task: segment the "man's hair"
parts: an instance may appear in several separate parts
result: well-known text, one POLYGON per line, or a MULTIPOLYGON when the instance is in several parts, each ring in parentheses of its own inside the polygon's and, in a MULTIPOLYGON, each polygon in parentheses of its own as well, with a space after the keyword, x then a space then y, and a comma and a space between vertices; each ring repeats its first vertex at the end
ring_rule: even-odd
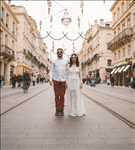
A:
POLYGON ((63 49, 62 48, 58 48, 57 51, 59 50, 63 51, 63 49))

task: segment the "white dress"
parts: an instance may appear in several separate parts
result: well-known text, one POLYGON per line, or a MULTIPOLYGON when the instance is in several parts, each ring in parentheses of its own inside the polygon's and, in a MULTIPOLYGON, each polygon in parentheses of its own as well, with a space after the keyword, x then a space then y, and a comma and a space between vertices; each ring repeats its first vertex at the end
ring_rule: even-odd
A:
POLYGON ((83 100, 81 95, 80 86, 81 81, 80 76, 80 68, 78 67, 75 66, 77 65, 72 65, 72 66, 68 68, 68 105, 69 115, 72 116, 81 116, 85 115, 85 109, 83 100))

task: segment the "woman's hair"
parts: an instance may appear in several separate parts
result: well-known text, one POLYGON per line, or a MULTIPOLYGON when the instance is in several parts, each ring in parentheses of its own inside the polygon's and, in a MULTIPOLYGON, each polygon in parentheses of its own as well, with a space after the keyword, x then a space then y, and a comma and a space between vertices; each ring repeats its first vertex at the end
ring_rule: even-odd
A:
POLYGON ((76 53, 73 53, 70 58, 69 66, 70 68, 73 64, 73 60, 72 62, 73 57, 76 57, 76 66, 79 67, 79 59, 76 53))

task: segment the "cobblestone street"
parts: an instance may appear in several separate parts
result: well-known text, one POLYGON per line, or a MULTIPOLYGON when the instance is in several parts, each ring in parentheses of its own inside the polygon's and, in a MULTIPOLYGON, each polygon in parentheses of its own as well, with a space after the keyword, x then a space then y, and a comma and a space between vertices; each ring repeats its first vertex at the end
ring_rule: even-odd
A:
MULTIPOLYGON (((123 122, 106 110, 95 103, 89 98, 83 95, 83 100, 84 100, 87 112, 85 117, 81 117, 73 118, 67 115, 66 105, 65 108, 65 116, 60 118, 54 117, 55 109, 53 92, 49 85, 42 84, 44 85, 39 85, 32 90, 30 88, 30 93, 26 95, 22 98, 23 102, 25 98, 32 97, 29 101, 26 101, 20 105, 9 111, 1 115, 1 149, 4 150, 134 150, 135 146, 135 133, 133 129, 123 122), (32 96, 44 89, 44 91, 33 97, 32 96)), ((105 93, 95 92, 96 91, 110 90, 109 87, 98 86, 94 88, 89 88, 86 86, 84 86, 83 91, 85 94, 89 95, 93 98, 97 98, 99 101, 99 93, 102 97, 106 97, 105 93)), ((114 101, 117 106, 117 101, 116 97, 110 96, 114 101)), ((111 94, 113 95, 115 91, 115 96, 118 96, 114 89, 111 94)), ((119 89, 119 91, 124 91, 130 92, 124 89, 119 89)), ((104 105, 107 105, 106 101, 103 101, 104 105)), ((133 94, 133 90, 129 89, 131 93, 133 94)), ((13 96, 14 99, 15 95, 12 94, 11 101, 13 96)), ((125 111, 123 108, 120 112, 125 111)), ((133 102, 131 106, 134 106, 133 102)), ((125 115, 122 112, 121 115, 125 115)), ((110 102, 110 107, 112 105, 110 102)), ((131 116, 132 121, 134 121, 131 116)), ((125 92, 125 96, 127 95, 125 92)), ((133 99, 126 99, 129 100, 133 99)), ((12 103, 16 104, 15 102, 12 103)))

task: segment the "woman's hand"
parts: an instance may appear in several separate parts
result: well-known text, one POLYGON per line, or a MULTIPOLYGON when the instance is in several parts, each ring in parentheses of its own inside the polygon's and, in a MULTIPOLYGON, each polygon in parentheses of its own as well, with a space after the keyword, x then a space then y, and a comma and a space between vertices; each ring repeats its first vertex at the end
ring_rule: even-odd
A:
POLYGON ((67 81, 65 84, 65 88, 67 89, 68 88, 67 81))
POLYGON ((80 85, 80 89, 84 88, 83 87, 83 83, 81 81, 80 85))

